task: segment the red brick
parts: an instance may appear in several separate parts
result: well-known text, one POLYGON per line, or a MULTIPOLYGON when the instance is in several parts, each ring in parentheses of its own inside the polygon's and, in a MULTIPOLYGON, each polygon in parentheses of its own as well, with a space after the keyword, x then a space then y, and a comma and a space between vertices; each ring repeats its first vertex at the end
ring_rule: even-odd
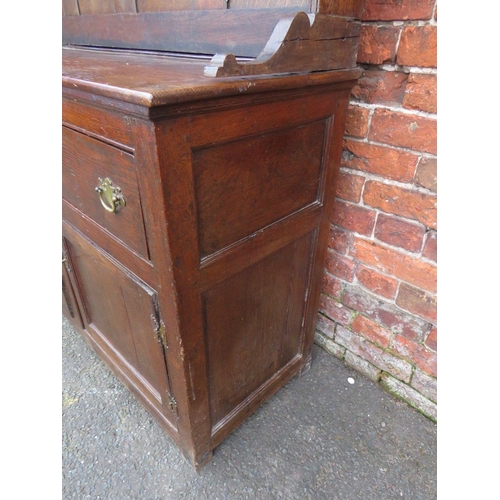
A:
POLYGON ((346 255, 348 247, 352 238, 351 233, 340 228, 336 226, 330 226, 329 239, 330 237, 328 246, 339 254, 346 255))
POLYGON ((395 298, 397 290, 398 281, 394 279, 379 273, 362 265, 359 265, 356 271, 356 277, 361 284, 376 294, 391 299, 395 298))
POLYGON ((428 20, 432 17, 435 0, 365 0, 365 9, 361 19, 365 20, 428 20))
POLYGON ((361 193, 365 180, 364 176, 350 174, 345 172, 340 172, 337 185, 336 193, 337 197, 350 202, 358 203, 361 198, 361 193))
POLYGON ((401 283, 396 301, 396 304, 403 309, 412 313, 421 318, 429 321, 435 323, 437 319, 437 300, 435 295, 432 295, 405 283, 401 283))
POLYGON ((387 329, 382 327, 373 321, 361 315, 357 315, 352 324, 351 328, 354 332, 359 334, 371 341, 383 347, 388 347, 393 333, 387 329))
POLYGON ((437 327, 433 326, 430 331, 425 343, 427 347, 437 352, 437 327))
POLYGON ((347 350, 361 358, 366 360, 373 365, 391 374, 395 377, 405 382, 409 383, 411 377, 412 369, 411 364, 404 360, 397 357, 367 340, 363 337, 341 326, 337 326, 335 341, 347 349, 347 350))
POLYGON ((419 185, 435 192, 437 192, 437 160, 434 158, 426 158, 422 157, 418 165, 417 170, 415 176, 415 182, 419 185))
POLYGON ((361 262, 377 269, 385 273, 405 281, 425 290, 435 292, 437 277, 436 266, 386 247, 374 242, 364 240, 360 238, 356 238, 353 243, 352 256, 361 262))
POLYGON ((346 135, 361 138, 365 138, 367 134, 368 130, 368 125, 370 110, 359 106, 350 105, 348 109, 347 116, 346 126, 345 131, 346 135))
POLYGON ((422 342, 428 332, 429 323, 405 312, 393 304, 389 303, 384 300, 374 296, 362 289, 348 283, 345 287, 341 300, 344 305, 369 317, 377 323, 416 342, 422 342))
POLYGON ((406 26, 402 32, 397 55, 397 63, 406 66, 431 67, 437 67, 437 26, 406 26))
POLYGON ((338 299, 341 296, 343 287, 341 281, 327 272, 325 270, 323 278, 322 291, 326 294, 338 299))
POLYGON ((416 343, 405 337, 398 334, 394 339, 391 345, 392 349, 398 354, 402 356, 417 366, 422 371, 434 377, 437 377, 437 358, 436 353, 430 350, 424 345, 416 343))
POLYGON ((321 294, 320 298, 320 302, 319 311, 324 314, 331 319, 345 326, 349 325, 352 315, 352 311, 346 307, 342 304, 330 298, 323 294, 321 294))
POLYGON ((366 70, 358 81, 352 92, 353 97, 362 102, 376 104, 397 105, 401 105, 405 96, 405 91, 408 78, 407 73, 379 70, 366 70))
POLYGON ((325 266, 327 271, 333 275, 346 281, 350 282, 353 280, 355 271, 356 263, 352 260, 342 256, 328 249, 326 262, 325 266))
POLYGON ((385 212, 416 220, 428 227, 436 228, 437 224, 437 199, 435 195, 427 194, 405 189, 395 186, 385 184, 375 181, 366 181, 363 197, 364 203, 372 207, 380 209, 385 212))
POLYGON ((437 122, 435 119, 412 115, 405 114, 385 109, 376 109, 372 117, 369 135, 369 140, 380 142, 395 146, 408 148, 413 150, 436 154, 437 150, 437 122))
POLYGON ((318 313, 317 318, 317 320, 316 329, 320 331, 327 336, 332 339, 333 339, 335 331, 335 323, 328 318, 318 313))
POLYGON ((423 250, 422 255, 432 261, 437 261, 437 232, 433 231, 429 231, 423 250))
POLYGON ((393 149, 389 147, 379 146, 363 142, 348 140, 344 140, 344 151, 342 159, 342 165, 346 167, 371 173, 385 177, 385 178, 405 182, 413 180, 418 161, 418 157, 413 154, 393 149))
POLYGON ((389 216, 383 214, 379 214, 375 228, 374 236, 378 239, 388 244, 402 248, 412 252, 420 251, 425 233, 425 227, 414 224, 389 216))
POLYGON ((433 113, 437 113, 437 76, 428 74, 417 74, 413 73, 409 75, 403 102, 403 107, 410 109, 420 110, 426 112, 433 113))
POLYGON ((400 31, 400 27, 387 27, 372 25, 364 25, 361 28, 357 61, 360 63, 373 64, 382 64, 388 62, 394 62, 396 57, 396 47, 400 31))
POLYGON ((332 222, 344 228, 357 233, 365 235, 370 235, 372 231, 375 221, 375 212, 355 205, 349 204, 336 200, 334 207, 333 220, 332 222))

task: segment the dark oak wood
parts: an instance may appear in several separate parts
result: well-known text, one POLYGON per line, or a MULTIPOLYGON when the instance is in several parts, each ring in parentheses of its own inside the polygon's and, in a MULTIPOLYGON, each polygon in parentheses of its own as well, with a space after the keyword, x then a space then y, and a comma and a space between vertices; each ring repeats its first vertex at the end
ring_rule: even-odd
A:
POLYGON ((71 258, 69 255, 67 245, 63 237, 62 248, 62 310, 63 314, 75 328, 80 329, 84 327, 83 321, 80 312, 70 276, 72 272, 72 265, 71 258))
POLYGON ((360 30, 360 23, 343 18, 320 14, 306 14, 293 8, 281 9, 221 10, 159 12, 134 14, 86 16, 68 16, 63 19, 63 40, 65 44, 75 45, 137 49, 215 55, 205 70, 205 75, 215 77, 315 71, 355 67, 360 30), (237 61, 237 56, 255 58, 253 62, 237 61), (231 52, 227 53, 227 47, 231 47, 231 52))
POLYGON ((312 204, 317 201, 321 166, 321 156, 325 126, 321 121, 297 127, 271 132, 193 151, 193 163, 200 249, 200 255, 204 257, 219 251, 292 213, 312 204))
POLYGON ((78 14, 70 2, 63 3, 67 41, 103 41, 108 48, 64 47, 63 54, 63 313, 176 443, 197 470, 211 459, 215 447, 288 380, 309 368, 350 90, 361 73, 351 58, 359 37, 359 25, 345 18, 314 13, 326 3, 295 1, 238 1, 222 6, 219 1, 203 0, 177 3, 139 0, 135 5, 145 14, 91 14, 87 11, 132 8, 127 2, 80 2, 78 14), (207 39, 229 55, 234 47, 253 47, 253 62, 224 56, 217 79, 205 76, 207 39), (130 50, 152 48, 145 37, 165 37, 157 50, 175 47, 189 51, 204 50, 191 56, 130 50), (103 205, 96 189, 108 177, 115 188, 115 200, 103 205), (110 39, 121 39, 122 48, 110 48, 110 39), (339 69, 331 71, 331 53, 339 69), (228 21, 242 21, 241 28, 228 21), (112 214, 114 202, 121 209, 112 214))
POLYGON ((226 9, 227 4, 226 0, 137 0, 137 4, 138 12, 160 12, 176 10, 199 10, 222 9, 226 9))
POLYGON ((62 16, 78 15, 80 14, 79 10, 78 1, 79 0, 62 0, 62 16))
POLYGON ((160 12, 176 10, 199 10, 222 9, 252 9, 298 7, 307 12, 314 13, 316 12, 357 18, 361 17, 364 6, 364 0, 63 0, 63 15, 96 14, 127 12, 160 12))
POLYGON ((150 12, 135 14, 125 14, 86 16, 67 16, 63 18, 62 28, 63 34, 63 44, 134 49, 139 49, 212 55, 219 52, 225 52, 229 46, 234 49, 237 56, 256 57, 262 50, 278 22, 287 14, 292 14, 298 9, 258 9, 249 11, 235 10, 209 10, 150 12))
POLYGON ((281 19, 261 53, 252 62, 238 62, 234 54, 217 54, 212 58, 211 63, 205 70, 205 75, 214 77, 229 76, 235 76, 325 70, 355 67, 360 30, 360 24, 343 19, 320 15, 307 15, 301 12, 290 18, 281 19))
POLYGON ((307 0, 228 0, 228 9, 251 9, 274 8, 298 7, 307 12, 315 12, 315 1, 307 0))
POLYGON ((203 294, 203 309, 206 320, 205 330, 207 349, 212 428, 218 428, 226 417, 276 373, 301 353, 301 333, 305 293, 307 289, 309 269, 308 263, 311 247, 311 235, 306 235, 268 257, 236 274, 203 294))
POLYGON ((365 0, 320 0, 318 3, 318 11, 319 13, 350 17, 358 19, 361 19, 364 9, 365 0))
POLYGON ((137 175, 133 156, 125 152, 67 128, 63 127, 62 131, 63 141, 62 164, 63 198, 81 212, 89 217, 114 235, 126 245, 145 258, 149 257, 142 213, 140 196, 137 184, 137 175), (110 213, 105 210, 96 189, 101 179, 110 178, 114 185, 120 188, 126 201, 126 206, 116 213, 110 213))
POLYGON ((129 119, 121 114, 111 112, 105 108, 96 109, 94 106, 90 106, 67 99, 62 100, 63 123, 66 127, 71 128, 127 151, 133 152, 133 136, 129 119))
POLYGON ((115 110, 144 117, 176 114, 217 107, 217 101, 213 100, 214 96, 221 97, 227 96, 233 98, 231 106, 241 107, 242 100, 246 102, 246 96, 255 95, 254 99, 269 100, 276 99, 277 93, 272 98, 268 98, 272 91, 304 93, 304 88, 313 93, 320 86, 343 81, 348 85, 362 74, 360 68, 352 68, 336 72, 317 72, 312 79, 310 74, 286 74, 277 79, 274 75, 245 80, 240 78, 205 78, 203 72, 207 61, 202 60, 132 53, 121 51, 82 49, 64 47, 62 56, 63 72, 62 82, 65 98, 71 98, 115 110), (189 107, 179 106, 174 109, 172 105, 190 103, 189 107))
POLYGON ((78 0, 79 9, 81 15, 98 14, 104 14, 136 12, 136 0, 78 0))

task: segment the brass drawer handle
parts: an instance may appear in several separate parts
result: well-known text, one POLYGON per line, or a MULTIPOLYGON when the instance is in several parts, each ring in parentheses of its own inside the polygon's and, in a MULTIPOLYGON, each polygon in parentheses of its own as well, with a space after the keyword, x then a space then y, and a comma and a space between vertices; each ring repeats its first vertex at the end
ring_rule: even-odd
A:
POLYGON ((112 181, 108 178, 102 179, 98 177, 99 185, 95 189, 99 195, 101 203, 106 210, 111 213, 116 213, 122 208, 126 206, 126 202, 121 192, 121 188, 113 185, 112 181))

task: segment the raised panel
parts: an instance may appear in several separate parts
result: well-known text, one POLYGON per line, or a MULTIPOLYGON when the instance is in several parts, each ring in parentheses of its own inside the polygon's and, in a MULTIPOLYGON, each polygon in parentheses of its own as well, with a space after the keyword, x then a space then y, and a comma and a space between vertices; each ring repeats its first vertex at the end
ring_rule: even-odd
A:
POLYGON ((143 257, 149 258, 144 223, 136 173, 134 157, 130 154, 70 129, 63 127, 63 163, 63 198, 81 212, 86 215, 117 238, 124 244, 143 257), (114 187, 119 187, 127 205, 115 213, 108 212, 103 206, 95 189, 100 183, 99 179, 110 178, 114 187))
POLYGON ((116 365, 131 378, 152 403, 161 409, 165 404, 164 399, 169 387, 163 348, 155 331, 158 323, 157 296, 155 291, 112 259, 81 237, 67 240, 68 253, 71 259, 79 296, 83 305, 86 328, 94 333, 94 340, 105 350, 116 365))
POLYGON ((201 257, 210 255, 301 209, 318 201, 326 121, 320 121, 239 139, 193 150, 193 169, 198 218, 199 241, 201 257))
POLYGON ((302 322, 307 292, 312 236, 309 234, 226 280, 203 294, 204 315, 206 319, 205 329, 208 359, 208 372, 212 426, 217 427, 219 423, 301 352, 302 338, 302 322))

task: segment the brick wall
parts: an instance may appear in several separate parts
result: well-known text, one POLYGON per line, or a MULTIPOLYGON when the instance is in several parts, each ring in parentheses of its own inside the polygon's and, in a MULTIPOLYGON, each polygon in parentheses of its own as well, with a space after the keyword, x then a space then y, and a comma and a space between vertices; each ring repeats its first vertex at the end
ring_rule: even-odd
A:
POLYGON ((342 162, 315 339, 317 344, 406 401, 430 418, 436 420, 437 347, 436 276, 437 221, 436 216, 437 185, 436 180, 436 60, 437 5, 435 0, 366 0, 363 18, 358 63, 365 71, 352 95, 346 129, 342 162))

